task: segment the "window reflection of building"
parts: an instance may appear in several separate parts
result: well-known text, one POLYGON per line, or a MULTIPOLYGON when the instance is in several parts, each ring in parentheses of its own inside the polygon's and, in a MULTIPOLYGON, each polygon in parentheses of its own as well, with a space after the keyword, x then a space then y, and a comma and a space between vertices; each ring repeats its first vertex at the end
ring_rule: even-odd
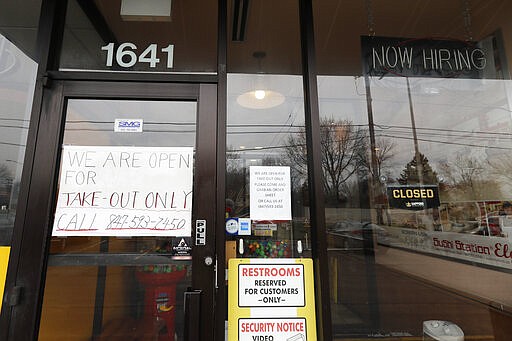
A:
POLYGON ((0 245, 10 245, 16 210, 22 171, 33 94, 34 90, 37 64, 0 33, 0 130, 1 134, 0 145, 0 245))

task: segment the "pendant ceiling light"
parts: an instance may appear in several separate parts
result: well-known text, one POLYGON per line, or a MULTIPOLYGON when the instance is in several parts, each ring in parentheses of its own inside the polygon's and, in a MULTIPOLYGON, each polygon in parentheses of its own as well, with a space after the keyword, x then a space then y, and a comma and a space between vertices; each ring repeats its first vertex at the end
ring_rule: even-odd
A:
POLYGON ((123 20, 128 21, 171 21, 171 0, 122 0, 120 13, 123 20))
POLYGON ((278 106, 285 102, 285 97, 280 93, 269 88, 264 75, 261 70, 261 64, 263 59, 266 55, 266 53, 261 51, 253 52, 253 57, 258 60, 258 73, 254 77, 254 83, 251 90, 242 94, 237 97, 237 103, 242 106, 251 109, 266 109, 278 106))
POLYGON ((277 92, 268 90, 257 90, 253 91, 250 91, 242 94, 237 97, 237 103, 242 106, 247 108, 254 109, 266 109, 270 108, 275 107, 283 103, 285 99, 283 95, 277 92))

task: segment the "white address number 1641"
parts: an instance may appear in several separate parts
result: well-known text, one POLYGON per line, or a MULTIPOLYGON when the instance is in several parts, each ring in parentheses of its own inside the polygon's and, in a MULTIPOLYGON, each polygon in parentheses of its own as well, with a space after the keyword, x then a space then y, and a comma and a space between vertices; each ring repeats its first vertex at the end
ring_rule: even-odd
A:
MULTIPOLYGON (((115 43, 111 43, 101 47, 101 50, 107 51, 106 66, 109 67, 113 65, 114 53, 115 52, 115 58, 118 65, 122 67, 127 68, 134 66, 137 62, 142 63, 148 63, 151 68, 155 68, 160 61, 157 55, 158 48, 157 44, 151 44, 139 55, 136 54, 137 47, 135 44, 127 42, 119 45, 115 51, 115 43)), ((173 68, 174 49, 174 45, 171 44, 164 48, 160 48, 162 52, 167 54, 167 68, 173 68)))

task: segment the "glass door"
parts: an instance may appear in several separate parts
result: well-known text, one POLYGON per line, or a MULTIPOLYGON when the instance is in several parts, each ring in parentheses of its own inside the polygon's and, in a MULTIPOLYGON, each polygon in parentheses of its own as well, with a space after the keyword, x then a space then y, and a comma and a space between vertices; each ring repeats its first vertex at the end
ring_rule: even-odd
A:
POLYGON ((94 95, 87 95, 88 85, 84 85, 84 92, 78 91, 81 85, 63 85, 63 137, 59 147, 58 176, 48 231, 51 235, 39 335, 39 340, 189 340, 199 337, 198 322, 205 341, 212 332, 212 323, 214 279, 213 224, 214 207, 211 203, 215 172, 215 162, 208 162, 215 156, 213 134, 201 133, 215 128, 216 113, 214 101, 207 106, 208 99, 215 99, 215 86, 170 87, 168 92, 159 90, 160 95, 151 95, 144 86, 136 90, 132 86, 116 85, 114 94, 109 94, 108 86, 102 86, 106 92, 99 96, 99 89, 93 90, 94 95), (145 93, 141 98, 133 97, 132 93, 145 93), (193 329, 187 321, 194 321, 193 329))

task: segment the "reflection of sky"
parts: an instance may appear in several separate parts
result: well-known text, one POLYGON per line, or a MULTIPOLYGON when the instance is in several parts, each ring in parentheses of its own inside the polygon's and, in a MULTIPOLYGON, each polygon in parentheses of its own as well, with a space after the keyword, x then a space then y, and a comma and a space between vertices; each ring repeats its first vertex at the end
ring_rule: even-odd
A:
MULTIPOLYGON (((507 81, 478 79, 410 78, 411 97, 417 136, 420 152, 425 154, 435 169, 442 162, 450 162, 458 155, 465 155, 481 160, 487 160, 497 155, 512 155, 512 126, 509 101, 511 83, 507 81)), ((372 107, 376 138, 388 138, 395 142, 394 156, 389 165, 393 177, 397 177, 414 155, 414 144, 406 78, 394 77, 388 77, 380 79, 371 78, 372 107)), ((366 87, 364 78, 323 76, 318 78, 321 117, 342 120, 350 120, 354 125, 368 125, 366 97, 366 87)))
POLYGON ((228 149, 235 150, 246 158, 254 160, 269 157, 277 157, 285 151, 281 147, 285 146, 290 135, 302 131, 304 124, 304 109, 302 80, 301 76, 282 75, 228 74, 228 102, 227 109, 228 115, 227 132, 227 143, 228 149), (256 88, 262 88, 268 91, 276 92, 284 96, 284 102, 276 106, 264 109, 251 109, 240 104, 236 99, 241 95, 247 92, 256 90, 256 88))
POLYGON ((4 166, 8 167, 10 174, 15 177, 15 181, 19 181, 23 162, 31 109, 37 69, 37 64, 29 58, 20 50, 0 34, 0 153, 0 166, 4 166))
POLYGON ((196 102, 178 101, 142 101, 120 100, 83 100, 71 99, 68 104, 64 140, 63 144, 80 145, 93 145, 146 146, 186 147, 195 145, 196 102), (114 132, 114 119, 143 119, 143 133, 114 132))
MULTIPOLYGON (((456 155, 464 155, 479 159, 485 159, 495 153, 510 153, 512 149, 510 142, 511 132, 511 118, 506 87, 507 83, 503 81, 470 79, 433 79, 411 78, 410 82, 411 98, 418 142, 420 152, 424 153, 434 166, 437 162, 451 162, 456 155)), ((411 159, 414 152, 410 109, 405 78, 389 78, 380 80, 372 80, 373 109, 377 136, 393 137, 398 145, 396 160, 397 165, 403 165, 411 159)))
POLYGON ((360 125, 367 126, 368 122, 366 111, 366 96, 364 80, 360 78, 349 77, 321 76, 318 79, 319 103, 320 117, 323 119, 332 119, 336 121, 346 120, 350 121, 355 125, 360 125))

